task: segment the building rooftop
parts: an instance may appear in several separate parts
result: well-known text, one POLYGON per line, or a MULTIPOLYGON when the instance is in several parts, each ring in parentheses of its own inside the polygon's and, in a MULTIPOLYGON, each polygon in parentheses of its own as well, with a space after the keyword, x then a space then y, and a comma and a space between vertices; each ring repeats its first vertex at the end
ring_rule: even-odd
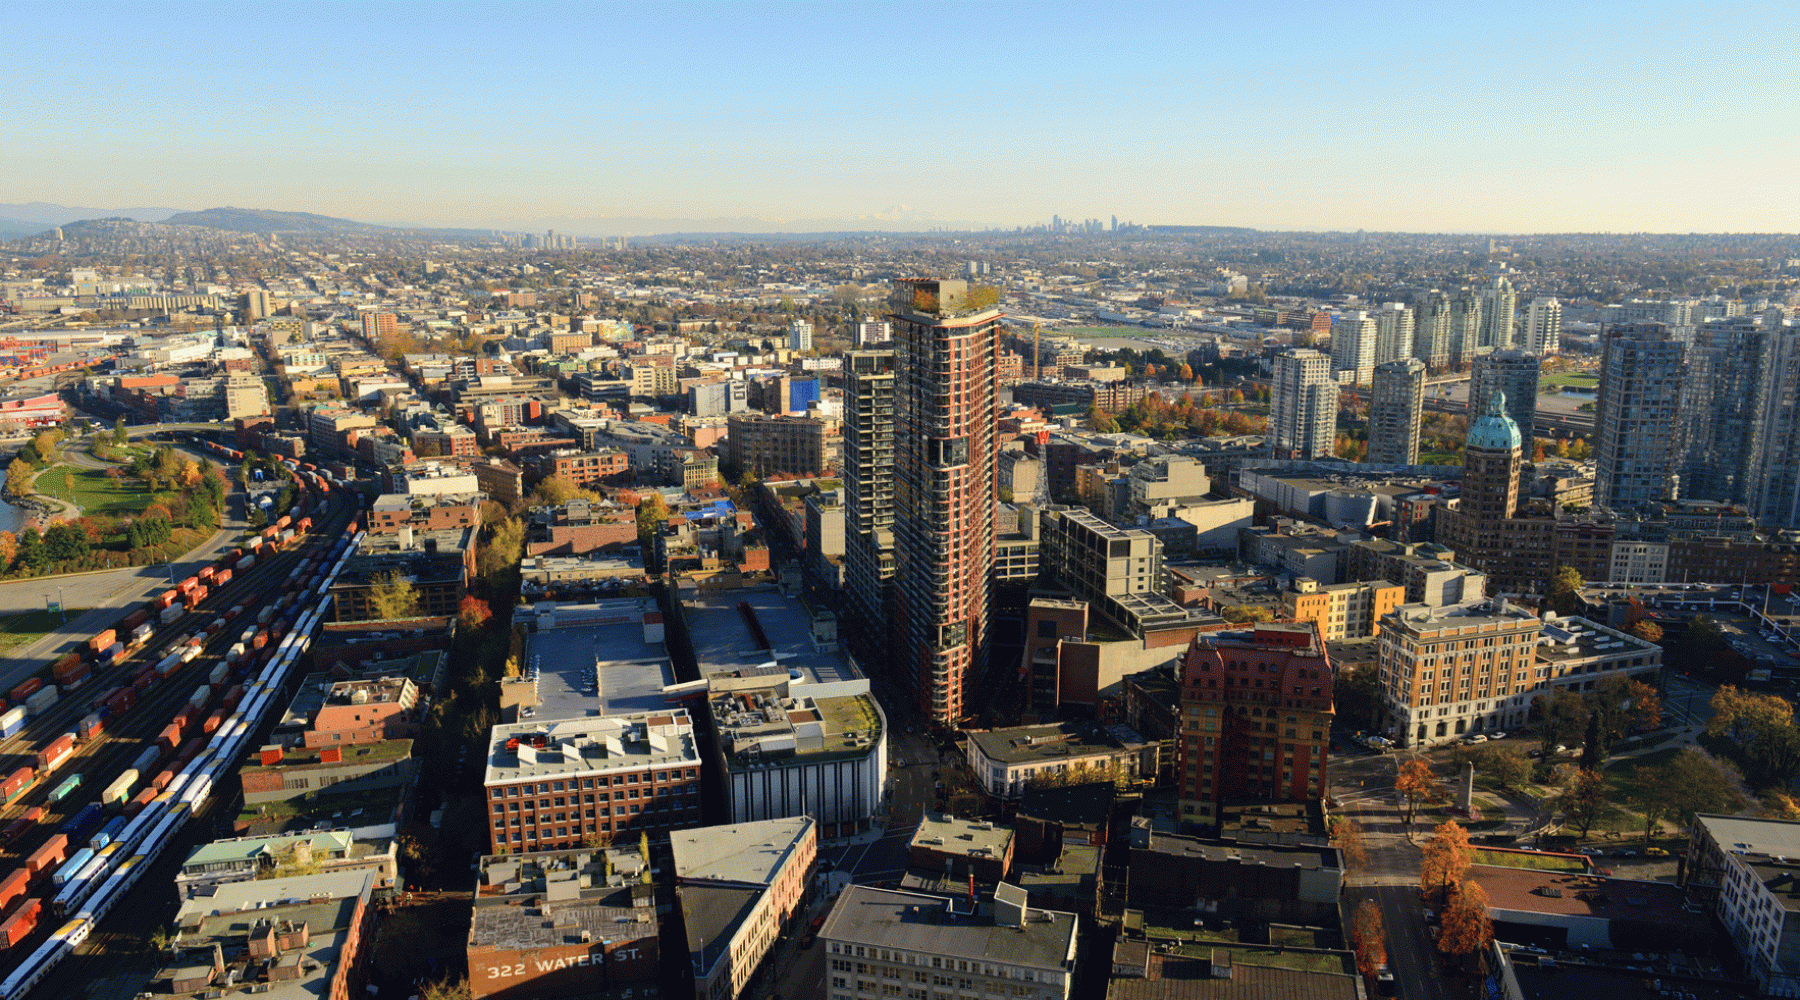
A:
POLYGON ((198 869, 210 866, 235 863, 248 864, 260 858, 277 856, 303 840, 310 844, 314 852, 325 854, 349 854, 354 842, 354 835, 348 830, 332 830, 290 835, 232 838, 200 845, 193 849, 183 863, 183 869, 198 869))
POLYGON ((1710 814, 1698 814, 1696 819, 1721 848, 1752 860, 1756 857, 1800 859, 1800 822, 1783 820, 1710 814))
POLYGON ((1536 654, 1537 659, 1555 664, 1572 660, 1585 660, 1597 657, 1609 660, 1625 656, 1644 656, 1661 651, 1659 646, 1584 618, 1573 616, 1558 616, 1553 612, 1545 612, 1536 654))
POLYGON ((748 919, 763 891, 753 887, 686 883, 678 886, 676 891, 681 907, 689 951, 696 979, 703 979, 717 963, 729 956, 731 941, 744 921, 748 919))
POLYGON ((697 663, 703 676, 736 672, 775 663, 800 684, 825 684, 862 679, 862 673, 837 649, 835 619, 831 619, 827 642, 820 642, 813 617, 798 599, 786 596, 774 585, 694 594, 682 600, 697 663), (754 616, 755 625, 743 609, 747 605, 754 616))
POLYGON ((1364 1000, 1365 993, 1357 976, 1341 974, 1259 966, 1223 957, 1229 975, 1216 975, 1211 960, 1199 957, 1160 954, 1149 950, 1142 941, 1121 940, 1115 956, 1127 951, 1138 956, 1152 972, 1152 978, 1113 974, 1107 987, 1106 1000, 1364 1000))
POLYGON ((684 708, 663 712, 499 725, 492 729, 484 784, 504 783, 528 779, 581 777, 623 770, 670 765, 699 765, 699 759, 692 726, 684 708))
POLYGON ((715 879, 726 882, 767 885, 772 883, 780 867, 793 857, 815 824, 810 817, 799 816, 685 830, 671 834, 670 843, 677 878, 698 880, 715 879))
POLYGON ((577 945, 600 939, 634 939, 655 936, 659 931, 652 895, 641 894, 644 905, 632 905, 634 896, 629 890, 614 890, 601 900, 574 898, 557 899, 549 891, 535 898, 535 905, 477 905, 473 911, 468 941, 470 946, 517 950, 577 945))
POLYGON ((923 816, 911 842, 911 846, 925 848, 934 852, 992 858, 1004 858, 1014 834, 1012 827, 985 821, 958 818, 945 814, 928 812, 923 816))
POLYGON ((1668 883, 1608 878, 1577 873, 1485 865, 1473 865, 1469 875, 1487 891, 1491 909, 1651 923, 1688 929, 1699 940, 1710 936, 1710 918, 1706 913, 1684 910, 1685 892, 1680 886, 1668 883))
POLYGON ((1066 721, 1052 724, 973 732, 968 736, 989 759, 1008 764, 1065 759, 1147 745, 1147 741, 1124 725, 1103 726, 1086 721, 1066 721))
POLYGON ((665 707, 664 689, 675 683, 674 667, 664 640, 662 613, 653 597, 612 599, 581 605, 541 602, 533 607, 534 628, 527 640, 524 676, 535 688, 537 702, 532 718, 554 720, 658 711, 665 707))
MULTIPOLYGON (((1029 788, 1024 792, 1016 811, 1018 815, 1069 826, 1103 828, 1110 817, 1116 794, 1116 787, 1111 782, 1092 782, 1070 786, 1029 788)), ((1146 679, 1142 673, 1135 676, 1142 680, 1146 679)))
POLYGON ((600 850, 582 849, 481 856, 478 862, 478 878, 474 894, 477 906, 499 899, 510 899, 513 903, 539 894, 552 901, 582 900, 626 907, 637 905, 630 897, 632 893, 654 894, 640 879, 648 865, 636 849, 608 849, 600 850), (627 891, 624 897, 608 899, 621 890, 627 891))
POLYGON ((1336 869, 1340 867, 1337 851, 1324 844, 1308 845, 1306 840, 1322 840, 1302 835, 1273 834, 1265 844, 1245 843, 1243 839, 1223 840, 1204 840, 1192 837, 1151 832, 1149 836, 1149 850, 1158 853, 1188 857, 1199 857, 1209 862, 1220 863, 1232 862, 1248 865, 1264 865, 1274 868, 1299 868, 1303 870, 1336 869))
POLYGON ((1538 620, 1532 613, 1501 598, 1482 598, 1482 599, 1434 607, 1421 604, 1407 604, 1398 608, 1384 621, 1397 620, 1401 626, 1422 630, 1478 627, 1538 620))
POLYGON ((965 915, 955 908, 957 902, 927 895, 855 885, 846 888, 818 936, 842 942, 868 943, 949 958, 996 961, 1015 967, 1068 971, 1072 964, 1077 926, 1076 917, 1070 913, 1030 908, 1022 926, 1003 926, 996 922, 993 903, 984 900, 977 914, 965 915))

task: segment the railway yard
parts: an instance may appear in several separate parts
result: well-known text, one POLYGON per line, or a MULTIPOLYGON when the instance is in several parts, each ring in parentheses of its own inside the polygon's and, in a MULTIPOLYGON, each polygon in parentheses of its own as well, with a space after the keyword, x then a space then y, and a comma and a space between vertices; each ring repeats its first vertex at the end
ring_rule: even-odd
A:
MULTIPOLYGON (((238 795, 233 774, 242 755, 259 747, 287 702, 297 666, 323 616, 327 592, 355 535, 359 495, 319 473, 292 468, 299 490, 293 509, 249 541, 137 609, 122 609, 119 623, 0 697, 0 970, 0 998, 79 995, 83 985, 105 977, 116 960, 108 950, 138 947, 146 928, 159 926, 175 900, 167 888, 189 845, 213 838, 216 812, 225 813, 238 795)), ((233 459, 228 449, 207 443, 222 462, 233 459)))

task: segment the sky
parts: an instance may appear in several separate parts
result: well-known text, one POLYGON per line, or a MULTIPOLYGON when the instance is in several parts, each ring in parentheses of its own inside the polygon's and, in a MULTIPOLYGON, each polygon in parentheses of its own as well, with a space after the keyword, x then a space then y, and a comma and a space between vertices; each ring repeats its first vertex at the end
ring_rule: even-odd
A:
POLYGON ((1061 217, 1274 229, 1448 232, 1800 232, 1800 47, 1782 43, 1796 9, 1791 3, 1652 4, 1052 3, 501 3, 281 2, 240 5, 13 0, 1 5, 0 201, 99 206, 244 207, 313 212, 387 224, 559 229, 597 235, 699 220, 825 228, 878 219, 958 228, 1029 225, 1061 217))

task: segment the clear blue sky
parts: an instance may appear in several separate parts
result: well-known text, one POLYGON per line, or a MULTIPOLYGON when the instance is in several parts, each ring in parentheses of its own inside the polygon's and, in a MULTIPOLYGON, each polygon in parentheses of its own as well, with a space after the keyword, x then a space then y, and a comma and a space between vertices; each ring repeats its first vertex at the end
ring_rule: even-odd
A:
POLYGON ((1538 6, 1277 3, 1076 5, 895 3, 567 4, 324 2, 223 5, 15 0, 0 6, 6 108, 0 122, 0 201, 98 206, 251 207, 309 211, 379 222, 492 225, 588 217, 850 219, 903 210, 936 220, 1010 226, 1066 217, 1285 228, 1451 231, 1800 231, 1800 56, 1790 42, 1795 4, 1672 5, 1555 3, 1538 6))

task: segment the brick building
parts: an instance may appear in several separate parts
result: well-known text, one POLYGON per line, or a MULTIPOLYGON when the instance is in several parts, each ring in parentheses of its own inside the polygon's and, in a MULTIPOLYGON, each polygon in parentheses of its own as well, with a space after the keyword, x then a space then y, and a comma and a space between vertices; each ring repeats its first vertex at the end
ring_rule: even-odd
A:
POLYGON ((1215 825, 1223 802, 1250 800, 1315 800, 1325 795, 1327 756, 1333 712, 1333 672, 1316 627, 1312 622, 1258 625, 1253 629, 1196 636, 1183 663, 1181 699, 1184 728, 1179 744, 1178 791, 1183 824, 1215 825))

